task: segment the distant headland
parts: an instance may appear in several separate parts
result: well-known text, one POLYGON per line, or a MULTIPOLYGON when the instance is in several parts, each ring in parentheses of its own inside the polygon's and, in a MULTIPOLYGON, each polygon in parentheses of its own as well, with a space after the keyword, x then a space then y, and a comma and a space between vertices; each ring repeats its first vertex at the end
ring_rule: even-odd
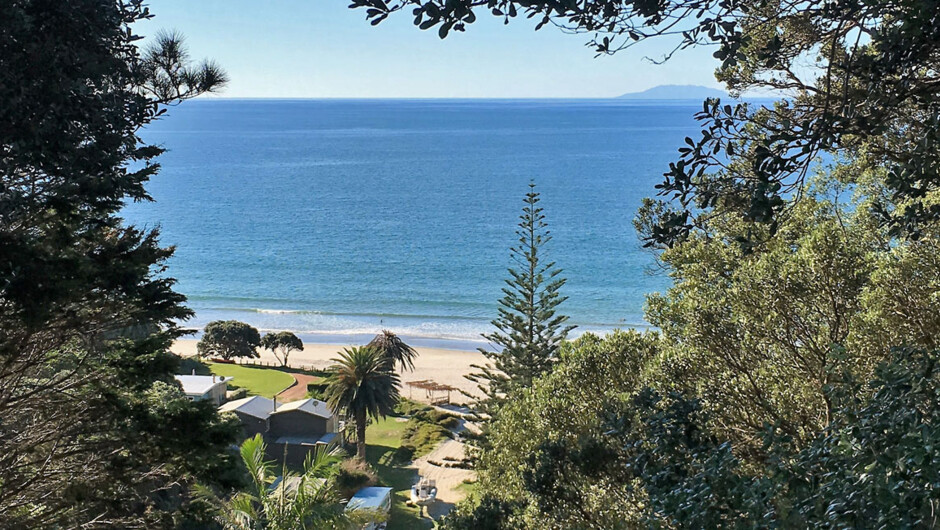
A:
POLYGON ((712 97, 724 98, 729 97, 727 93, 721 90, 695 85, 661 85, 639 92, 627 93, 617 97, 617 99, 650 100, 701 100, 712 97))

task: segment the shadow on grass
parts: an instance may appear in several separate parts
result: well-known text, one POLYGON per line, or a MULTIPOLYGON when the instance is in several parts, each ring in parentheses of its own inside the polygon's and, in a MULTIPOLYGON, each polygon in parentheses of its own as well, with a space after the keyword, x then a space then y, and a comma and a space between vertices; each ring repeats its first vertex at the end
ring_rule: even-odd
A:
POLYGON ((390 517, 387 525, 388 530, 398 530, 430 528, 434 525, 430 518, 420 516, 417 507, 411 507, 406 504, 410 498, 411 486, 417 481, 417 471, 395 461, 396 448, 391 446, 367 444, 366 453, 366 459, 375 469, 382 484, 393 489, 394 495, 390 517))

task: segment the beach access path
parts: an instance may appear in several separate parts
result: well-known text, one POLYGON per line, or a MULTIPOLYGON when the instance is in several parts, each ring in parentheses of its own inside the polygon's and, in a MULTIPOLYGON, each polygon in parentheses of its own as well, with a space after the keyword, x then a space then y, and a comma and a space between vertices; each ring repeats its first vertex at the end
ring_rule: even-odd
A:
MULTIPOLYGON (((410 381, 430 380, 443 385, 449 385, 474 395, 478 392, 475 384, 467 380, 464 376, 476 370, 470 366, 475 364, 482 365, 486 360, 480 352, 416 347, 418 354, 413 372, 405 371, 399 373, 402 385, 401 393, 403 397, 409 397, 409 388, 406 383, 410 381)), ((303 351, 293 352, 289 359, 289 366, 296 368, 309 368, 320 370, 327 368, 343 349, 353 345, 306 343, 303 351)), ((188 357, 196 354, 196 339, 182 339, 175 342, 170 350, 179 355, 188 357)), ((269 351, 259 350, 261 357, 257 361, 277 365, 278 361, 269 351)), ((469 400, 461 392, 451 392, 451 400, 455 403, 465 403, 469 400)), ((411 396, 415 401, 428 402, 422 391, 414 391, 411 396)), ((287 389, 289 391, 298 387, 302 388, 303 395, 306 395, 306 382, 287 389)), ((280 395, 280 399, 288 399, 280 395)))

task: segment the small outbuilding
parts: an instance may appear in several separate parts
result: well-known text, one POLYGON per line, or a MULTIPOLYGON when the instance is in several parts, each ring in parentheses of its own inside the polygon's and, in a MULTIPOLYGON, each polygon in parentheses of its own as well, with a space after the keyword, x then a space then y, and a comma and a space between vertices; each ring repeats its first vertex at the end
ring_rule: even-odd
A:
POLYGON ((176 375, 175 378, 181 385, 186 396, 193 401, 200 401, 207 400, 211 401, 218 406, 225 402, 228 382, 234 378, 214 375, 176 375))
MULTIPOLYGON (((367 487, 358 491, 348 502, 345 509, 348 512, 358 510, 366 510, 380 513, 387 517, 390 512, 391 506, 391 502, 392 488, 384 487, 367 487)), ((384 530, 387 523, 383 522, 378 524, 370 523, 363 527, 363 530, 384 530)))

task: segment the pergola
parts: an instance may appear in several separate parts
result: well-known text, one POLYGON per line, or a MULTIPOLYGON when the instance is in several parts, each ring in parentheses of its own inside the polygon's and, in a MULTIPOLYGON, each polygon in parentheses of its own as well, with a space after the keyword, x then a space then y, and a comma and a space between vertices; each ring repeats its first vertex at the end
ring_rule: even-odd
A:
POLYGON ((460 390, 454 387, 437 383, 431 380, 421 380, 419 381, 410 381, 406 383, 409 387, 409 398, 412 398, 412 389, 417 388, 425 391, 427 400, 428 398, 431 404, 450 404, 450 392, 460 390), (446 392, 446 396, 438 394, 446 392))

